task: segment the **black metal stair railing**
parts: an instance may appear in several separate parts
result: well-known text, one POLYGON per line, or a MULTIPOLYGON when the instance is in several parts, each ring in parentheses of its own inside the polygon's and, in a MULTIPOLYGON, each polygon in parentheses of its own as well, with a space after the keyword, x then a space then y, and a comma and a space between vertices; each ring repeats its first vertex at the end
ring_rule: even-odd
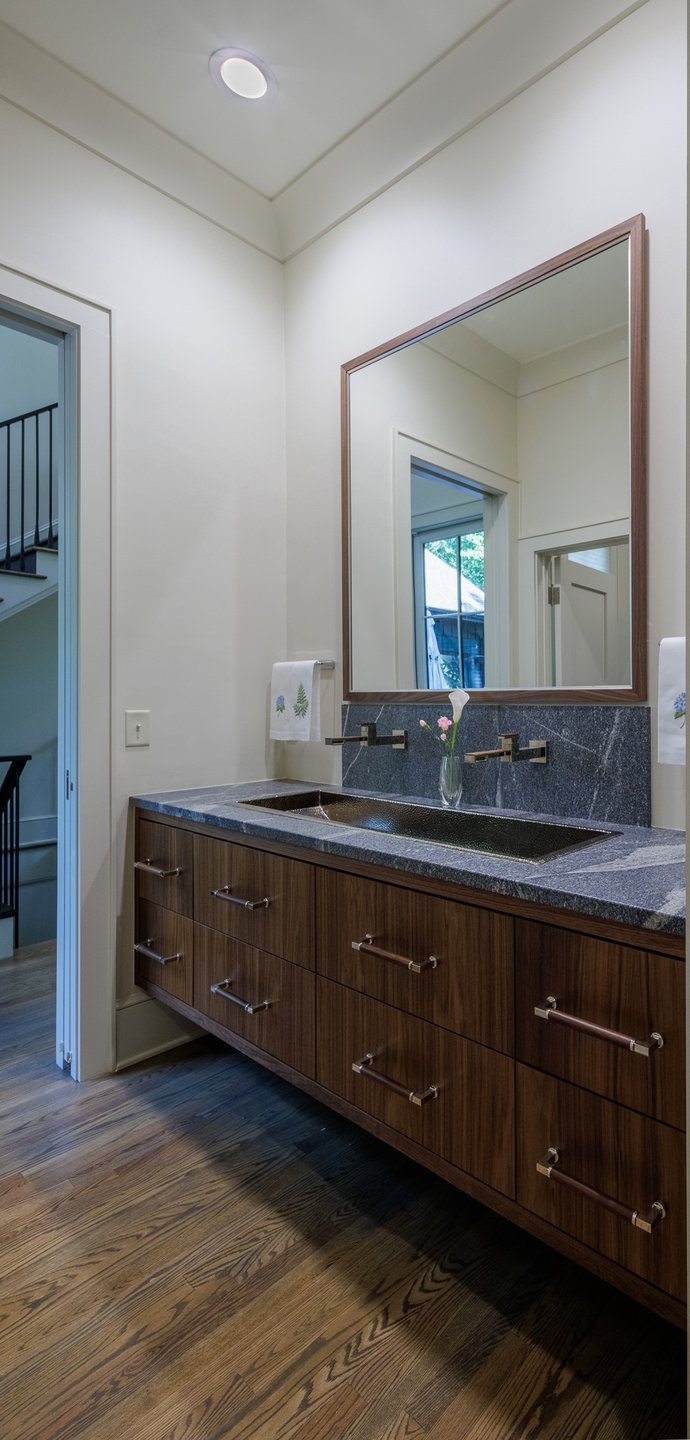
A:
POLYGON ((56 426, 53 422, 58 402, 0 421, 0 486, 5 492, 0 503, 0 523, 5 533, 0 539, 0 568, 26 572, 35 567, 35 548, 57 549, 56 426))
POLYGON ((30 755, 0 756, 0 765, 7 764, 8 768, 0 785, 0 914, 11 915, 14 920, 14 949, 18 946, 19 875, 19 832, 20 810, 19 785, 21 775, 26 765, 32 759, 30 755))

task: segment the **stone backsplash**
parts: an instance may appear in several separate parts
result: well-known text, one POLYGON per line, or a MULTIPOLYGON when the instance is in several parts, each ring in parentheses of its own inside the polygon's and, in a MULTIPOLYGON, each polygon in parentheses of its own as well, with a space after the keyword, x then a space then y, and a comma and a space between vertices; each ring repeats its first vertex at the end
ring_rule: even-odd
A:
MULTIPOLYGON (((456 749, 463 752, 495 747, 499 733, 518 733, 522 747, 531 739, 548 740, 550 753, 547 765, 524 763, 508 764, 495 759, 463 767, 463 803, 608 822, 647 826, 651 823, 650 709, 643 706, 470 704, 463 713, 456 749)), ((424 718, 436 733, 439 714, 450 714, 450 706, 383 702, 342 704, 343 734, 356 734, 361 723, 375 721, 380 735, 402 727, 408 730, 408 750, 344 746, 342 784, 350 788, 437 799, 442 746, 418 723, 424 718)))

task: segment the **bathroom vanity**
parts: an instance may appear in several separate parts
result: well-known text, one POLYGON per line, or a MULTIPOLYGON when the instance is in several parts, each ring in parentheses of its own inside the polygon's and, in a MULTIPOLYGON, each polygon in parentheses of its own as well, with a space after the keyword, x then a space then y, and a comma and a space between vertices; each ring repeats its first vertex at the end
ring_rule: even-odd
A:
POLYGON ((150 994, 672 1321, 685 1323, 684 925, 676 885, 683 885, 680 834, 617 825, 615 836, 537 864, 331 824, 327 820, 245 803, 309 789, 292 783, 268 782, 135 799, 136 980, 150 994))

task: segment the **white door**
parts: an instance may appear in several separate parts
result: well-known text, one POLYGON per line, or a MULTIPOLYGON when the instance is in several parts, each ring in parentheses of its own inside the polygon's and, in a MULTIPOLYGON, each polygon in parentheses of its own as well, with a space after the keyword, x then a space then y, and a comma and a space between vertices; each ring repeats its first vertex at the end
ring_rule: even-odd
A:
POLYGON ((553 562, 553 578, 556 589, 556 603, 552 605, 553 633, 554 684, 558 686, 586 686, 629 684, 627 608, 626 604, 627 546, 612 545, 607 551, 608 569, 586 563, 586 554, 575 560, 572 553, 555 556, 553 562))

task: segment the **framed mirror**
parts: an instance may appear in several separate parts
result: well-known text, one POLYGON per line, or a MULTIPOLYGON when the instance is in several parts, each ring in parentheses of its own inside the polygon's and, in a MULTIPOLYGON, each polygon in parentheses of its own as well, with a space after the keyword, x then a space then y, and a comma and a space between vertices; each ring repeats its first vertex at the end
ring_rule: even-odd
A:
POLYGON ((639 215, 342 366, 343 506, 343 607, 345 699, 436 699, 459 684, 481 701, 640 701, 646 698, 646 533, 644 307, 644 217, 639 215))

